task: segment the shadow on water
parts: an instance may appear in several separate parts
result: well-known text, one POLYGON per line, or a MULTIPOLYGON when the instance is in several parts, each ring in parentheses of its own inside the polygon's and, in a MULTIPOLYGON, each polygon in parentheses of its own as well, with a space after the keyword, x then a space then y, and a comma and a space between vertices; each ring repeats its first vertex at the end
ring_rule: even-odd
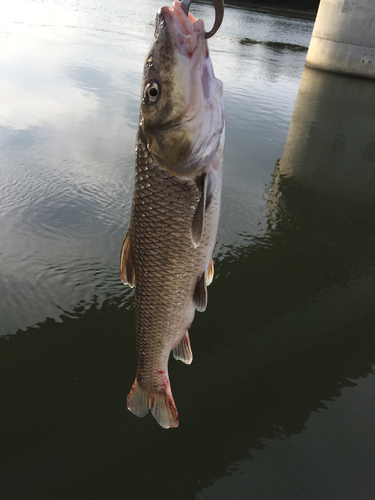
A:
MULTIPOLYGON (((173 390, 180 415, 180 428, 168 431, 159 428, 150 415, 140 420, 127 412, 125 399, 135 375, 134 314, 112 300, 71 317, 63 317, 61 323, 49 320, 1 341, 0 380, 4 404, 0 413, 1 443, 1 481, 4 499, 42 499, 196 498, 219 498, 198 493, 224 475, 232 474, 231 464, 263 448, 265 440, 302 432, 312 412, 325 407, 324 402, 339 396, 342 387, 355 385, 354 380, 371 373, 375 357, 374 318, 375 193, 373 156, 375 137, 373 83, 319 72, 305 68, 287 141, 268 191, 268 230, 261 236, 249 238, 249 244, 222 256, 216 267, 216 279, 209 291, 209 307, 204 315, 198 315, 190 331, 195 360, 189 368, 171 359, 170 372, 173 390)), ((332 498, 328 478, 318 498, 332 498)), ((285 481, 293 482, 293 464, 285 481)), ((240 498, 233 484, 233 498, 240 498)), ((361 499, 361 484, 355 487, 361 499)), ((260 494, 246 498, 265 498, 260 494)))

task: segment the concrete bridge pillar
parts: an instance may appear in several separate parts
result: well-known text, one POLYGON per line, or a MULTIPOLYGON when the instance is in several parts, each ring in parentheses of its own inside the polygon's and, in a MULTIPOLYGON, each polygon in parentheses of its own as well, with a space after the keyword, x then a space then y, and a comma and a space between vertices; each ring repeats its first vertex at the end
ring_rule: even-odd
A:
POLYGON ((306 65, 316 68, 334 72, 364 77, 375 78, 375 0, 320 0, 320 3, 306 60, 306 65))

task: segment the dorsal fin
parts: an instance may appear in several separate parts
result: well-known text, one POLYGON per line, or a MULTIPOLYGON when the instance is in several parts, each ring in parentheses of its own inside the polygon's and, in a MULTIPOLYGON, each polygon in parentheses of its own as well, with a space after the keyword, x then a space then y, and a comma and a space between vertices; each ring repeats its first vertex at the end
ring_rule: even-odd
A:
POLYGON ((206 272, 206 286, 208 286, 212 283, 214 275, 214 265, 212 257, 211 259, 206 272))
POLYGON ((191 349, 189 335, 187 330, 179 344, 173 349, 173 355, 176 360, 180 360, 185 363, 187 364, 191 364, 193 357, 191 349))
POLYGON ((135 284, 135 271, 132 252, 132 248, 129 228, 128 228, 122 247, 121 251, 120 264, 120 276, 121 280, 124 284, 128 284, 132 288, 135 284))
POLYGON ((193 299, 194 306, 197 311, 201 312, 205 311, 207 304, 207 290, 205 278, 205 273, 203 272, 196 286, 193 299))
POLYGON ((201 197, 196 210, 193 221, 191 229, 191 238, 193 247, 196 248, 198 247, 201 241, 203 233, 204 227, 204 223, 206 203, 207 181, 207 174, 203 174, 202 190, 201 197))

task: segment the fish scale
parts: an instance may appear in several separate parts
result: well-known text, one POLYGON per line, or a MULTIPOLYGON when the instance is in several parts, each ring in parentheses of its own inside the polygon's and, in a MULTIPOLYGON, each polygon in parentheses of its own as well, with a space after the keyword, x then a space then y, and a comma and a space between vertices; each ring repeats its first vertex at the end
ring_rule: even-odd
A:
MULTIPOLYGON (((167 173, 155 162, 142 141, 138 140, 137 150, 135 188, 131 219, 130 232, 134 255, 136 280, 136 321, 137 325, 138 367, 137 378, 139 383, 156 391, 164 389, 157 374, 160 370, 165 369, 170 352, 180 341, 191 322, 194 314, 193 298, 195 287, 211 256, 211 250, 208 245, 211 235, 203 233, 201 245, 195 250, 192 245, 190 234, 193 218, 201 196, 200 191, 194 179, 182 179, 167 173), (157 277, 157 287, 149 285, 150 277, 157 277), (142 192, 143 203, 138 203, 142 192), (164 206, 168 206, 168 211, 164 211, 164 206), (144 175, 147 170, 148 178, 144 175)), ((208 226, 210 223, 210 209, 206 214, 208 226)))

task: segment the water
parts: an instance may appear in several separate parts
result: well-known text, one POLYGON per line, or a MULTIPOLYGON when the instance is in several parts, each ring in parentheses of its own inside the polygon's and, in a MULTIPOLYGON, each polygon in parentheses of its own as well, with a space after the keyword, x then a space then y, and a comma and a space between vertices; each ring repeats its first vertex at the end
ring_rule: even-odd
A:
MULTIPOLYGON (((216 500, 233 499, 373 499, 375 492, 374 370, 375 140, 375 83, 303 68, 313 22, 228 8, 221 31, 209 42, 216 75, 223 81, 228 122, 222 213, 215 256, 215 280, 209 290, 208 311, 197 315, 190 331, 195 362, 189 367, 170 360, 172 386, 181 419, 178 430, 162 430, 150 415, 139 420, 127 411, 125 400, 136 370, 134 306, 134 293, 119 282, 119 252, 129 219, 142 66, 153 32, 153 20, 161 2, 31 1, 3 2, 0 23, 0 171, 0 393, 1 499, 52 500, 147 498, 216 500)), ((209 5, 194 5, 192 11, 210 24, 214 16, 209 5)))

